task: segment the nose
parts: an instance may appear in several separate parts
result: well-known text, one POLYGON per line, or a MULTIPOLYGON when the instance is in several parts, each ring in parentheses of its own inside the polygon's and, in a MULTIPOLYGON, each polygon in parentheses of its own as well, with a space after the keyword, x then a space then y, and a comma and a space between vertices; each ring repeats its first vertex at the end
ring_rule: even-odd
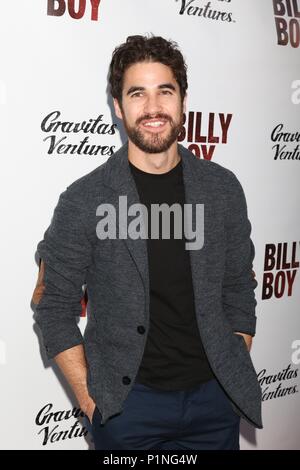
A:
POLYGON ((149 115, 155 114, 162 111, 161 104, 159 98, 156 94, 152 95, 148 95, 147 99, 145 103, 144 112, 147 114, 151 114, 149 115))

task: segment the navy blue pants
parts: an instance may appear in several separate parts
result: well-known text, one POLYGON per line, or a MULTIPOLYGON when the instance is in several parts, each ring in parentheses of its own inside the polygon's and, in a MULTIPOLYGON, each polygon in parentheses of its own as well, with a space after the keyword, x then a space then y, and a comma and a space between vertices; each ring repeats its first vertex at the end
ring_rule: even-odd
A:
POLYGON ((105 424, 101 424, 101 415, 97 407, 92 419, 92 425, 87 419, 96 450, 175 450, 221 450, 225 449, 239 450, 239 437, 240 417, 233 409, 229 399, 215 378, 192 389, 184 391, 163 391, 135 382, 129 394, 124 402, 124 408, 122 412, 111 417, 105 424))

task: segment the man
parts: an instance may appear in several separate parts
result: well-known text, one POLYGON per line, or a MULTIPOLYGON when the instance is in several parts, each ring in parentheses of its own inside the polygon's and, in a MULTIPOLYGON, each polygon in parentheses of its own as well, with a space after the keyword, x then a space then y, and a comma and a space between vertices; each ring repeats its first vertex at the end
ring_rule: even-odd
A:
POLYGON ((157 37, 131 36, 113 52, 109 79, 116 115, 123 120, 129 141, 102 165, 73 183, 61 194, 50 225, 38 247, 40 266, 38 281, 33 296, 36 307, 36 320, 41 329, 48 357, 56 361, 72 388, 81 408, 89 419, 96 449, 239 449, 239 428, 241 416, 254 426, 261 428, 261 391, 249 353, 256 326, 254 290, 257 284, 253 270, 254 247, 250 237, 251 228, 243 189, 234 174, 216 163, 199 159, 177 142, 186 108, 186 65, 176 43, 157 37), (188 206, 196 208, 196 231, 184 215, 175 228, 182 229, 180 238, 175 230, 166 237, 151 215, 157 204, 183 209, 182 214, 188 206), (80 315, 84 284, 88 290, 88 320, 83 339, 76 322, 76 316, 80 315), (128 215, 133 215, 138 203, 141 210, 142 236, 136 236, 136 225, 126 226, 128 215), (186 243, 193 233, 204 235, 203 243, 186 243))

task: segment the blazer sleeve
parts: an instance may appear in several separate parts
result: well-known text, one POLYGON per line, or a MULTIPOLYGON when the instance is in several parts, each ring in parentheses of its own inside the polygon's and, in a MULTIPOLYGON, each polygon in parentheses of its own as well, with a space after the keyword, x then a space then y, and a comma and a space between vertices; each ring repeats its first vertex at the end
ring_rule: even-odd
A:
POLYGON ((82 307, 81 302, 83 295, 83 286, 85 282, 86 273, 91 261, 91 254, 92 248, 87 236, 84 221, 84 209, 71 200, 66 189, 60 196, 49 226, 45 232, 44 237, 37 245, 37 251, 40 259, 38 279, 32 298, 35 314, 35 320, 41 331, 44 344, 48 358, 51 359, 59 353, 76 345, 83 343, 83 338, 77 323, 77 318, 81 313, 82 307))
POLYGON ((226 248, 225 269, 222 290, 222 294, 223 308, 233 330, 254 336, 256 331, 256 316, 255 309, 257 304, 254 291, 258 284, 255 278, 255 273, 253 270, 253 262, 255 254, 255 248, 250 236, 252 227, 247 215, 247 205, 244 192, 242 187, 236 176, 230 171, 230 180, 227 190, 227 204, 225 218, 226 248))

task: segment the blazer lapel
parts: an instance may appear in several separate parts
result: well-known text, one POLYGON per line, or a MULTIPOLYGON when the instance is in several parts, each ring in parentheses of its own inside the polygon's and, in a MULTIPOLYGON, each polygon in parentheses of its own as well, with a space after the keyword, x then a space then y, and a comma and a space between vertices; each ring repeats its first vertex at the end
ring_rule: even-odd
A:
POLYGON ((204 244, 202 248, 189 250, 192 277, 194 293, 194 297, 196 314, 202 316, 204 313, 201 308, 204 304, 206 292, 205 282, 206 262, 206 257, 205 240, 207 235, 207 227, 206 220, 209 213, 209 204, 207 183, 204 178, 202 172, 202 168, 193 153, 186 149, 186 148, 179 144, 179 151, 182 158, 183 176, 185 192, 185 204, 191 204, 193 208, 193 215, 195 218, 195 210, 196 204, 204 204, 204 244))
MULTIPOLYGON (((114 198, 110 201, 117 209, 119 206, 119 196, 127 196, 127 208, 134 204, 141 203, 135 182, 128 161, 128 142, 126 142, 118 151, 107 160, 105 171, 106 172, 105 177, 106 185, 110 186, 115 192, 114 198)), ((143 238, 132 239, 128 237, 123 239, 133 259, 140 274, 144 286, 148 309, 149 309, 149 298, 150 294, 149 279, 148 254, 147 247, 147 239, 143 238)), ((142 221, 142 227, 145 228, 145 227, 142 221)))

